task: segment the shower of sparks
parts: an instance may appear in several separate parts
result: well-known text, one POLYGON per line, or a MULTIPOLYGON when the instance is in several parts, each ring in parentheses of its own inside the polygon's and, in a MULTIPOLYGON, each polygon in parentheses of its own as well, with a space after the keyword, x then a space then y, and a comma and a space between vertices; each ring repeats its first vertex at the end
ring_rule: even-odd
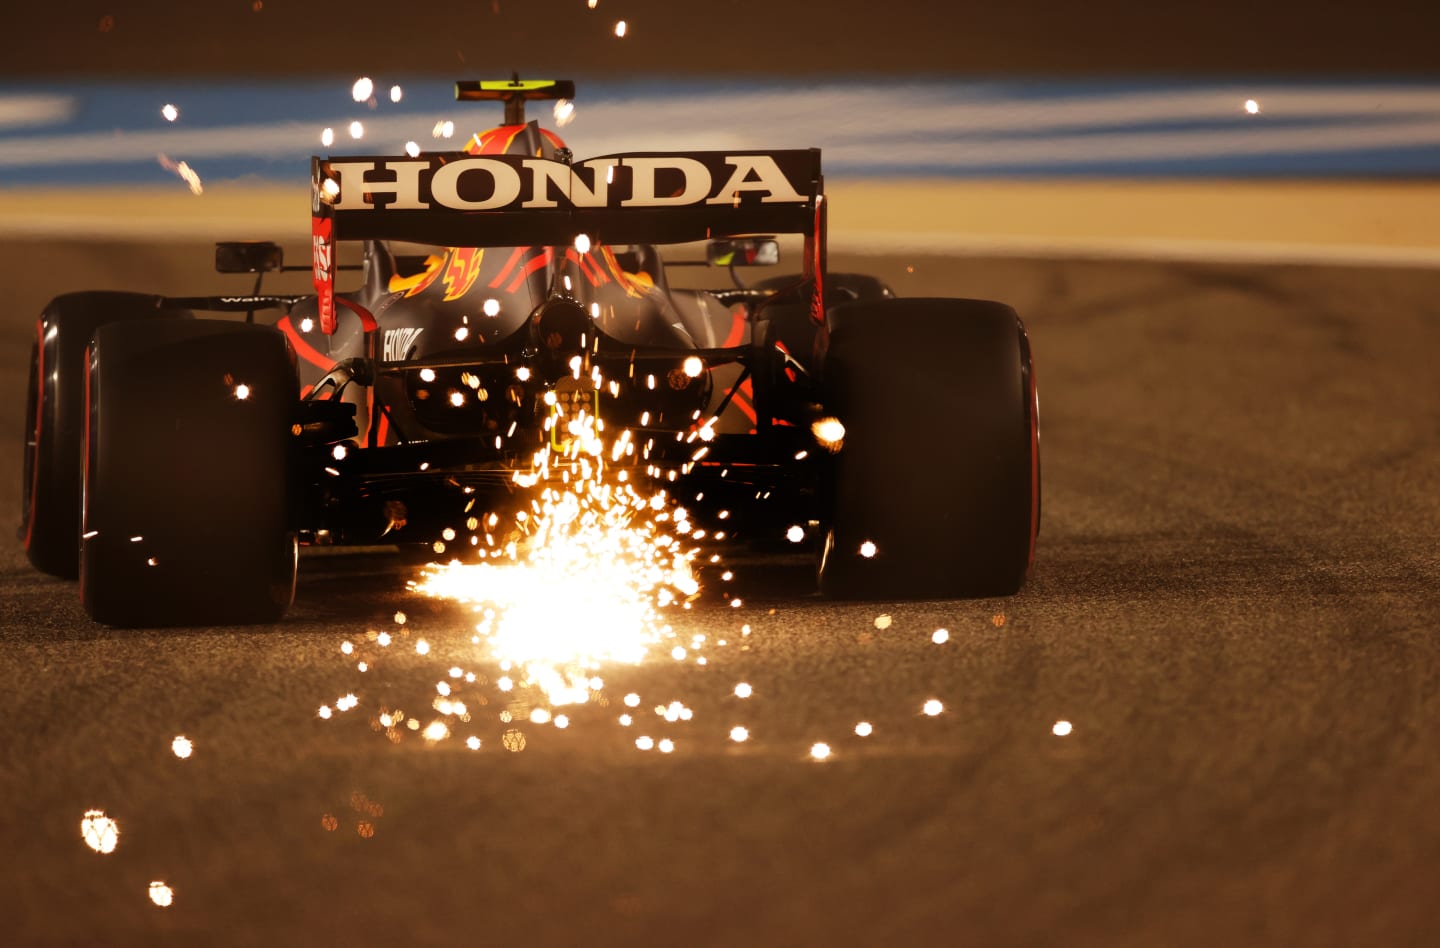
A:
POLYGON ((569 438, 536 453, 530 470, 514 475, 518 486, 541 488, 529 511, 518 512, 504 542, 497 539, 481 563, 430 564, 411 588, 424 595, 472 604, 478 617, 475 637, 509 668, 513 688, 536 690, 550 706, 585 704, 596 696, 592 672, 603 662, 637 665, 658 646, 680 662, 689 656, 662 617, 663 610, 693 599, 700 589, 691 569, 698 550, 685 548, 676 537, 676 525, 688 523, 688 513, 675 506, 663 490, 647 493, 630 479, 611 476, 606 458, 619 456, 602 436, 603 426, 583 408, 568 420, 557 414, 569 438), (568 614, 556 616, 556 592, 563 589, 568 614))
POLYGON ((193 743, 183 735, 179 735, 174 738, 171 745, 172 751, 177 758, 183 759, 187 759, 193 754, 193 743))
POLYGON ((1059 720, 1052 726, 1052 733, 1056 736, 1067 736, 1072 733, 1073 728, 1071 722, 1064 720, 1059 720))
POLYGON ((93 809, 85 812, 80 825, 81 835, 86 845, 96 852, 104 854, 112 853, 117 846, 120 833, 117 822, 98 809, 93 809))
POLYGON ((159 880, 150 882, 148 892, 150 900, 157 906, 164 908, 172 905, 174 897, 174 890, 164 882, 159 880))

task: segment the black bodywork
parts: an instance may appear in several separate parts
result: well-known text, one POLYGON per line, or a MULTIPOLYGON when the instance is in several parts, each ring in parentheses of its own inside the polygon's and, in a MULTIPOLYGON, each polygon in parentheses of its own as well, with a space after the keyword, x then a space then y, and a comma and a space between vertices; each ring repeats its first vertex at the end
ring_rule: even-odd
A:
MULTIPOLYGON (((623 207, 625 167, 615 174, 608 207, 460 214, 445 210, 375 211, 375 195, 359 214, 315 203, 317 222, 342 240, 358 235, 362 256, 355 284, 334 293, 332 332, 325 332, 325 288, 306 297, 260 295, 238 297, 167 299, 166 306, 205 310, 281 311, 275 325, 291 340, 303 389, 295 420, 295 530, 306 543, 433 543, 446 528, 505 505, 543 447, 563 457, 565 421, 584 408, 615 433, 629 429, 629 454, 606 459, 661 481, 700 518, 723 511, 731 536, 780 540, 790 526, 820 521, 826 456, 809 430, 820 414, 813 367, 823 349, 824 203, 818 151, 772 153, 790 179, 804 182, 803 200, 779 206, 763 204, 764 192, 738 193, 722 205, 623 207), (733 267, 776 247, 771 237, 724 239, 756 234, 799 233, 806 272, 750 290, 738 284, 733 267), (713 259, 732 264, 725 288, 673 289, 659 242, 691 243, 685 263, 704 263, 707 238, 713 259)), ((268 269, 276 262, 266 245, 226 245, 216 251, 223 270, 268 269)), ((718 181, 724 156, 701 153, 685 159, 708 163, 718 181)), ((332 162, 315 160, 317 196, 332 162)), ((432 167, 469 156, 434 156, 432 167)), ((519 168, 521 157, 492 158, 519 168)))

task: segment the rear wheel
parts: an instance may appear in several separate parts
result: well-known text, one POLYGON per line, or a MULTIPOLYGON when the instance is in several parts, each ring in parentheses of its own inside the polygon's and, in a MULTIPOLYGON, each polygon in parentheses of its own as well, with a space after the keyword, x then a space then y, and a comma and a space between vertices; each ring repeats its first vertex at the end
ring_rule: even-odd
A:
POLYGON ((285 337, 271 328, 217 320, 196 321, 110 325, 96 332, 89 363, 80 589, 86 611, 99 622, 120 626, 274 622, 293 601, 297 546, 291 526, 290 430, 299 388, 285 337))
POLYGON ((94 291, 63 295, 49 302, 36 324, 36 342, 32 347, 26 412, 22 488, 22 520, 19 533, 31 563, 42 572, 73 579, 78 573, 80 540, 81 446, 84 422, 84 378, 87 347, 96 328, 111 322, 184 318, 188 312, 160 309, 161 297, 128 292, 94 291))
POLYGON ((1023 327, 1013 309, 1000 303, 976 300, 905 299, 843 305, 830 311, 831 334, 823 372, 827 409, 846 429, 831 483, 831 526, 821 567, 821 589, 828 595, 845 598, 994 596, 1014 594, 1023 584, 1032 561, 1039 514, 1038 424, 1033 372, 1023 327))

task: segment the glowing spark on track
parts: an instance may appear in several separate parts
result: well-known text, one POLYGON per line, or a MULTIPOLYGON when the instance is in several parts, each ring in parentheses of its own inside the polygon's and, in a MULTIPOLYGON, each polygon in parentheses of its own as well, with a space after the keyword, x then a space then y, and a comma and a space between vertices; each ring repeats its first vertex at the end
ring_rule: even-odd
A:
POLYGON ((1072 733, 1073 728, 1071 722, 1064 720, 1058 720, 1052 727, 1052 733, 1056 736, 1064 737, 1072 733))
POLYGON ((856 724, 854 731, 857 736, 864 737, 869 737, 873 732, 873 726, 868 722, 863 721, 856 724))
POLYGON ((938 699, 928 699, 922 707, 922 712, 928 716, 937 716, 943 712, 943 705, 938 699))
POLYGON ((832 751, 829 745, 822 742, 817 742, 810 749, 810 755, 814 760, 821 761, 828 759, 831 755, 832 751))
POLYGON ((92 850, 104 854, 112 853, 118 844, 119 832, 118 823, 106 815, 103 810, 93 809, 85 812, 80 825, 82 839, 92 850))
POLYGON ((616 22, 614 29, 614 33, 617 38, 622 38, 627 35, 628 27, 625 20, 620 20, 616 22))
POLYGON ((946 628, 940 628, 935 630, 931 637, 932 641, 936 644, 943 644, 949 640, 950 634, 946 628))
POLYGON ((748 740, 749 736, 749 730, 742 726, 735 726, 730 730, 729 735, 731 741, 738 743, 742 743, 748 740))
POLYGON ((158 880, 150 882, 148 890, 149 898, 156 906, 164 908, 173 905, 174 890, 164 882, 158 880))
POLYGON ((736 685, 734 689, 734 694, 740 698, 747 698, 751 696, 753 692, 752 686, 748 683, 742 682, 736 685))
POLYGON ((869 558, 873 558, 877 552, 877 546, 871 541, 865 540, 859 548, 859 552, 862 557, 869 558))
POLYGON ((171 745, 173 753, 178 758, 183 759, 187 759, 193 754, 193 743, 183 735, 179 735, 174 738, 171 745))

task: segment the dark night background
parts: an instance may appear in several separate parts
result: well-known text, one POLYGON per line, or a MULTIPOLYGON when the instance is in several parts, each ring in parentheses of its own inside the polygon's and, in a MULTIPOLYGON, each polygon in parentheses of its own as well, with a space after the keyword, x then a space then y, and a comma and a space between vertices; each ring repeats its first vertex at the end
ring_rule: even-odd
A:
POLYGON ((1309 74, 1328 76, 1435 74, 1439 65, 1440 6, 1424 0, 1384 0, 1368 3, 1221 0, 1201 5, 1138 0, 881 3, 865 0, 804 3, 769 0, 602 0, 590 11, 583 0, 431 0, 420 4, 385 0, 207 0, 195 4, 161 0, 89 0, 84 2, 8 4, 0 78, 213 74, 253 77, 386 71, 446 76, 519 71, 593 76, 676 75, 856 75, 904 73, 946 75, 1254 75, 1309 74), (610 29, 623 17, 630 35, 617 41, 610 29))

